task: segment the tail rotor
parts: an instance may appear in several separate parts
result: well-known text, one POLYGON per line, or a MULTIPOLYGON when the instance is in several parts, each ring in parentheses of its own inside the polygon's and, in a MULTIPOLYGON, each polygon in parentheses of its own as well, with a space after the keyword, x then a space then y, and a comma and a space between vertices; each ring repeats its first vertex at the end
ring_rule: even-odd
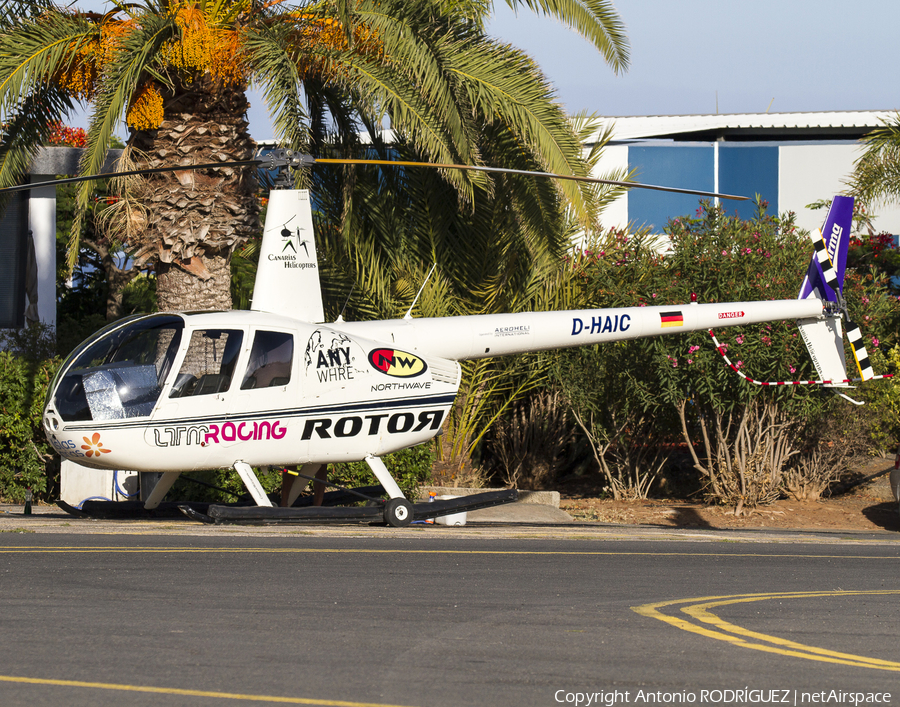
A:
MULTIPOLYGON (((824 280, 835 299, 825 296, 829 301, 833 301, 844 315, 847 327, 846 333, 861 380, 866 381, 872 379, 875 375, 870 362, 860 327, 850 319, 846 303, 842 293, 842 277, 839 281, 831 256, 825 242, 821 231, 817 230, 810 235, 815 249, 815 261, 818 265, 824 280)), ((835 223, 839 238, 843 233, 843 227, 835 223)), ((850 200, 850 212, 852 215, 852 197, 836 197, 850 200)), ((838 255, 836 243, 835 254, 838 255)))
MULTIPOLYGON (((814 255, 809 265, 798 299, 816 298, 824 302, 824 316, 797 320, 797 325, 818 374, 818 380, 794 381, 759 381, 749 377, 729 361, 724 347, 717 340, 714 333, 709 331, 720 354, 731 367, 748 382, 759 386, 820 385, 834 389, 849 388, 854 383, 892 377, 892 374, 876 375, 872 367, 860 327, 850 319, 843 293, 843 285, 853 214, 853 197, 835 196, 822 231, 817 230, 810 235, 814 248, 814 255), (851 378, 847 371, 841 327, 842 317, 846 322, 846 334, 860 378, 851 378)), ((835 393, 858 405, 862 405, 836 389, 835 393)))

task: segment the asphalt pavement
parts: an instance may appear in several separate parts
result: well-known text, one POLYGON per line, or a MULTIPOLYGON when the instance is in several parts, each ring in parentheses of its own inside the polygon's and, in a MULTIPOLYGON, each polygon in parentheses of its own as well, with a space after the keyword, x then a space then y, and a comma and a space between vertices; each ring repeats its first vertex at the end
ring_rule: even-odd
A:
POLYGON ((175 705, 262 704, 455 706, 460 705, 656 704, 855 704, 900 704, 896 628, 900 614, 900 546, 894 534, 826 534, 680 531, 585 524, 521 524, 395 529, 362 526, 262 527, 206 526, 188 522, 97 522, 44 514, 30 517, 0 516, 0 705, 175 705))

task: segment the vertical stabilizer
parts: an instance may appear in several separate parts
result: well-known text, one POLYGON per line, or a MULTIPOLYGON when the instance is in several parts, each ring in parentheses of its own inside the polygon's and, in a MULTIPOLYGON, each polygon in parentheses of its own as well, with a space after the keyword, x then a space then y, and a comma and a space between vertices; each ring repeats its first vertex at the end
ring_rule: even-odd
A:
POLYGON ((273 190, 270 195, 251 307, 252 310, 285 315, 316 323, 324 321, 324 316, 309 191, 305 190, 273 190))
MULTIPOLYGON (((829 211, 822 232, 811 235, 816 251, 810 262, 798 299, 816 298, 843 306, 842 293, 849 241, 852 225, 853 197, 835 196, 829 211)), ((822 318, 797 320, 797 324, 820 378, 827 381, 834 381, 834 386, 846 386, 847 373, 840 318, 836 316, 822 318)))
MULTIPOLYGON (((837 281, 838 292, 842 294, 850 234, 852 229, 853 197, 835 196, 830 208, 821 234, 837 281)), ((814 256, 811 261, 798 298, 805 299, 813 297, 837 303, 839 299, 826 277, 820 260, 814 256)))

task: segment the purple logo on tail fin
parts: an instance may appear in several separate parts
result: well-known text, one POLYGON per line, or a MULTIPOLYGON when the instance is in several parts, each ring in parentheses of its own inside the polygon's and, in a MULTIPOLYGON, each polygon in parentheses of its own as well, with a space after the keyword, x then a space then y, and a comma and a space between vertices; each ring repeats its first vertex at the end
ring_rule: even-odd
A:
MULTIPOLYGON (((837 278, 839 290, 842 292, 849 240, 852 225, 853 197, 835 196, 829 211, 822 232, 823 238, 837 278)), ((837 303, 837 297, 832 288, 827 285, 821 266, 814 255, 799 293, 798 299, 806 299, 810 297, 816 297, 837 303)))

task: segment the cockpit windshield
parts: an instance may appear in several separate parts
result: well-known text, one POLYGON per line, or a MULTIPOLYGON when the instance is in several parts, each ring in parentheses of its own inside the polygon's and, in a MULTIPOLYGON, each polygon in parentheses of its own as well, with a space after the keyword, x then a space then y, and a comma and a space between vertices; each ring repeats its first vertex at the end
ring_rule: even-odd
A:
POLYGON ((61 368, 63 375, 57 386, 54 401, 58 414, 66 421, 92 420, 97 421, 147 416, 151 413, 173 364, 180 344, 185 321, 177 315, 160 314, 138 319, 117 328, 107 328, 85 342, 73 352, 61 368))

